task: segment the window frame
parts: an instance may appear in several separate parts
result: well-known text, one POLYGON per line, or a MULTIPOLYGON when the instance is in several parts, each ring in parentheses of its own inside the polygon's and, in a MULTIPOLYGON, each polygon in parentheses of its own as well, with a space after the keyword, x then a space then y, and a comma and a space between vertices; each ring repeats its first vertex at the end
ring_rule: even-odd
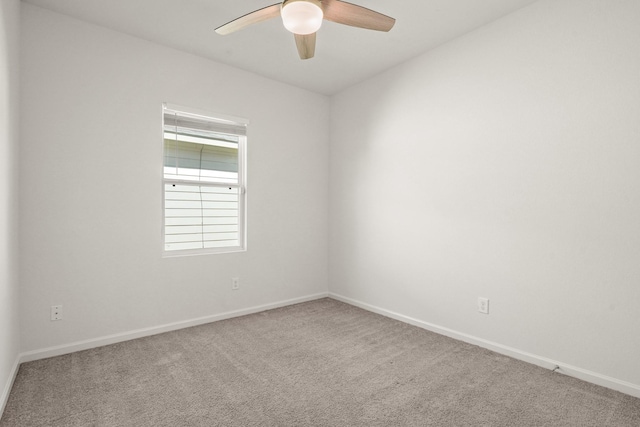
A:
POLYGON ((246 172, 247 150, 247 135, 238 135, 238 162, 237 183, 199 181, 170 178, 165 178, 165 115, 168 111, 177 113, 181 115, 219 123, 227 123, 247 127, 249 123, 248 119, 200 110, 168 103, 162 103, 162 159, 161 163, 162 171, 161 183, 162 187, 162 225, 161 229, 162 251, 162 257, 176 257, 198 255, 217 254, 243 252, 247 250, 247 205, 246 201, 247 185, 246 172), (167 225, 166 202, 166 184, 197 186, 215 188, 238 188, 238 245, 222 247, 188 249, 166 250, 166 229, 167 225))

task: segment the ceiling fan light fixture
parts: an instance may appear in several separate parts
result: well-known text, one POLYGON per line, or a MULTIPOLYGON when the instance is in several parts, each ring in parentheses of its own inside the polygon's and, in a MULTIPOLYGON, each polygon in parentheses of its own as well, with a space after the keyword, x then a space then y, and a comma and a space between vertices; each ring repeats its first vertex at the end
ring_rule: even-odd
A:
POLYGON ((284 2, 282 8, 281 15, 285 28, 294 34, 305 35, 312 34, 318 31, 322 24, 323 18, 323 12, 320 1, 314 0, 290 0, 284 2))

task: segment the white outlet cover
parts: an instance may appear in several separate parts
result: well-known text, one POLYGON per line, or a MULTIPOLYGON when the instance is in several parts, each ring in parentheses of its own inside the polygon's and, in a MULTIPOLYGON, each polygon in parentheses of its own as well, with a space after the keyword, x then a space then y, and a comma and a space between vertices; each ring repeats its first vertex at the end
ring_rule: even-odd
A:
POLYGON ((487 298, 482 297, 478 297, 478 311, 481 313, 485 314, 489 314, 489 299, 487 298))
POLYGON ((62 305, 54 305, 56 306, 51 306, 51 321, 63 320, 61 319, 63 318, 62 311, 62 305))

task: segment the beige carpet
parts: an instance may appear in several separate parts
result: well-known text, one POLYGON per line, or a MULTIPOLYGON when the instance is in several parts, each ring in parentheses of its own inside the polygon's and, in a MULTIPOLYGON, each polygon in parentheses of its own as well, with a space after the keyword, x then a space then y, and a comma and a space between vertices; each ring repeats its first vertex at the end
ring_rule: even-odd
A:
POLYGON ((640 399, 599 387, 328 299, 306 303, 25 364, 20 369, 0 426, 392 426, 640 426, 640 399))

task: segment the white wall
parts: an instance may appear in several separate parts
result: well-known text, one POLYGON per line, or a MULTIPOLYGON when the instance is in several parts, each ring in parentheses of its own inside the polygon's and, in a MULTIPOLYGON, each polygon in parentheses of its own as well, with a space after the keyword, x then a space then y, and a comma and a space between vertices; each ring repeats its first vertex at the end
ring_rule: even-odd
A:
POLYGON ((24 352, 175 322, 327 292, 328 164, 329 99, 239 70, 75 20, 24 3, 22 27, 22 140, 20 169, 21 209, 21 314, 24 352), (166 102, 250 119, 248 149, 248 251, 244 253, 168 258, 161 258, 162 155, 161 102, 166 102), (63 304, 64 321, 49 321, 50 305, 63 304), (240 277, 240 290, 231 292, 231 277, 240 277))
MULTIPOLYGON (((326 292, 328 288, 327 255, 330 251, 330 290, 335 294, 634 384, 640 384, 637 367, 640 294, 640 187, 640 82, 639 32, 640 3, 631 1, 545 0, 337 95, 333 100, 203 59, 67 18, 26 4, 22 5, 22 106, 20 170, 20 258, 22 351, 28 351, 326 292), (249 118, 249 249, 247 253, 161 259, 161 162, 160 105, 162 101, 249 118), (478 315, 475 306, 478 295, 491 298, 491 315, 478 315), (64 304, 64 321, 49 322, 49 306, 64 304), (241 290, 230 291, 231 276, 241 277, 241 290), (331 110, 331 157, 327 150, 330 106, 331 110)), ((0 380, 7 376, 17 348, 15 270, 15 233, 2 242, 1 262, 9 266, 2 314, 10 323, 0 322, 0 380)), ((3 169, 1 227, 14 231, 16 170, 3 169)), ((15 157, 17 129, 2 127, 2 159, 15 157)), ((16 1, 3 2, 3 29, 16 32, 16 1)), ((0 53, 0 63, 4 68, 16 46, 12 41, 0 53)), ((2 88, 16 86, 15 78, 3 76, 2 88)), ((17 105, 14 97, 2 95, 2 102, 17 105)), ((15 124, 15 114, 0 118, 15 124)))
POLYGON ((18 157, 18 98, 19 94, 18 77, 19 59, 18 54, 19 42, 20 4, 19 0, 1 0, 0 5, 0 413, 1 415, 13 376, 19 351, 18 306, 18 260, 17 256, 18 240, 18 210, 18 178, 16 165, 18 157))
POLYGON ((543 0, 333 97, 330 160, 330 291, 353 300, 622 381, 640 385, 640 145, 640 2, 621 0, 543 0), (477 296, 490 297, 490 316, 477 313, 477 296))

